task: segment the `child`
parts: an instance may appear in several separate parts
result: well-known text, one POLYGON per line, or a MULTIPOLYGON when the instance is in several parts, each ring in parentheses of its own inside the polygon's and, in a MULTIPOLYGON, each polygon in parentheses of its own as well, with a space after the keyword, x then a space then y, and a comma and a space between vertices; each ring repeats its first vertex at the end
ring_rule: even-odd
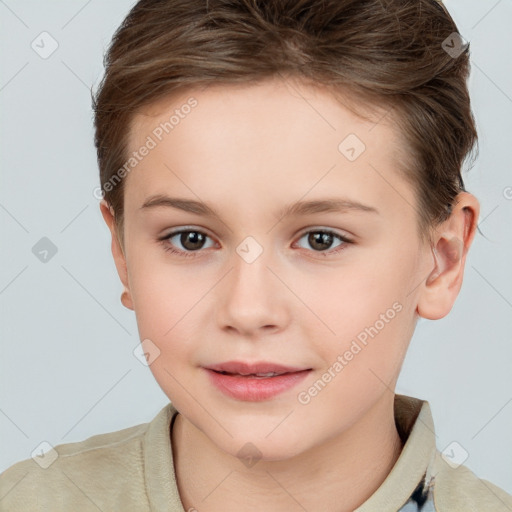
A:
POLYGON ((465 190, 460 167, 477 140, 466 82, 469 70, 468 48, 446 10, 437 1, 374 0, 140 0, 116 32, 107 56, 105 76, 94 100, 96 139, 101 185, 101 212, 112 234, 112 253, 123 286, 122 304, 135 311, 144 358, 170 402, 151 422, 55 447, 49 456, 17 463, 0 476, 0 504, 5 511, 295 511, 512 511, 512 496, 437 451, 429 402, 395 393, 395 385, 418 318, 441 319, 449 313, 461 287, 467 252, 474 238, 479 212, 479 201, 465 190))

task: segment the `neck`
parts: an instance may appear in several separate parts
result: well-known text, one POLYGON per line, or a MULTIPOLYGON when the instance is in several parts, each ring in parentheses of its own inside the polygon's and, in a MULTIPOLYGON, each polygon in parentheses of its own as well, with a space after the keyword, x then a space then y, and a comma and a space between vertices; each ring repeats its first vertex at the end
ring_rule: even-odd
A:
POLYGON ((386 393, 379 402, 349 429, 319 445, 290 459, 275 461, 259 460, 253 467, 245 468, 239 459, 221 450, 201 431, 179 413, 175 419, 171 434, 175 472, 179 493, 185 510, 197 510, 201 512, 234 511, 240 512, 306 510, 335 510, 339 512, 352 511, 363 503, 378 489, 389 473, 401 453, 402 444, 395 425, 393 410, 393 395, 386 393))

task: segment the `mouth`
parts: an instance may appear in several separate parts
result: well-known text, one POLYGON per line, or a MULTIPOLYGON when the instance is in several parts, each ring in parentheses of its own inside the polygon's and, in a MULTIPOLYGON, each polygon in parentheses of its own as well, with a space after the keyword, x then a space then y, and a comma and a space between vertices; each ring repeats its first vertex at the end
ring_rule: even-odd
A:
POLYGON ((285 366, 279 363, 265 362, 253 362, 253 363, 237 361, 230 361, 227 362, 211 365, 205 368, 221 374, 226 375, 249 376, 261 378, 268 378, 290 373, 295 373, 312 369, 311 368, 303 367, 297 367, 285 366))
MULTIPOLYGON (((274 372, 247 374, 237 373, 230 373, 230 372, 211 370, 217 373, 222 375, 253 378, 261 379, 266 378, 270 378, 291 373, 298 373, 296 372, 284 372, 280 373, 274 372)), ((308 370, 303 370, 306 371, 308 370)))
POLYGON ((313 368, 289 367, 272 363, 262 363, 252 364, 236 362, 230 362, 203 368, 207 373, 212 384, 225 395, 238 401, 259 402, 272 399, 276 396, 292 389, 305 379, 313 368))

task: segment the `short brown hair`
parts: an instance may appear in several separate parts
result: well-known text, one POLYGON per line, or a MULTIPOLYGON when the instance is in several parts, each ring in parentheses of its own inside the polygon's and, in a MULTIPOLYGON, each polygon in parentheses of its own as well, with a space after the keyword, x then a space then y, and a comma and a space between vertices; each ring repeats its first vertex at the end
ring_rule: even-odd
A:
POLYGON ((127 160, 127 142, 131 120, 140 109, 172 93, 212 83, 251 83, 279 76, 287 75, 343 93, 344 98, 359 100, 360 104, 386 110, 397 127, 404 142, 404 156, 398 168, 414 187, 417 199, 418 229, 423 240, 431 228, 448 217, 457 195, 465 186, 460 172, 465 159, 477 141, 475 122, 471 110, 467 82, 470 69, 468 43, 459 55, 449 54, 445 49, 447 39, 459 30, 443 5, 435 0, 236 0, 141 0, 136 3, 115 33, 104 59, 105 73, 93 100, 95 136, 102 194, 114 211, 119 237, 123 240, 123 179, 115 186, 106 186, 127 160))

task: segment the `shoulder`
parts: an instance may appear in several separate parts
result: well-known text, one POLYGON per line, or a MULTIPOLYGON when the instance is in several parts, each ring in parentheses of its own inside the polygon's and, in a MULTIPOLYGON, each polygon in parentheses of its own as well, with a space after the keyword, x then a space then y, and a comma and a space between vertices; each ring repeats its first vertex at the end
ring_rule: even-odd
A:
POLYGON ((96 503, 108 498, 108 493, 114 487, 128 495, 144 494, 143 481, 143 439, 149 424, 145 423, 117 431, 95 435, 83 441, 57 445, 44 453, 16 463, 0 474, 0 502, 3 510, 65 510, 80 505, 76 510, 97 510, 96 503), (138 488, 137 482, 141 483, 142 489, 138 488))
POLYGON ((444 460, 440 452, 436 450, 435 458, 432 469, 433 485, 433 497, 436 511, 450 511, 479 512, 483 510, 491 510, 495 512, 510 512, 512 508, 512 495, 488 481, 478 477, 467 467, 463 465, 452 467, 444 460))

